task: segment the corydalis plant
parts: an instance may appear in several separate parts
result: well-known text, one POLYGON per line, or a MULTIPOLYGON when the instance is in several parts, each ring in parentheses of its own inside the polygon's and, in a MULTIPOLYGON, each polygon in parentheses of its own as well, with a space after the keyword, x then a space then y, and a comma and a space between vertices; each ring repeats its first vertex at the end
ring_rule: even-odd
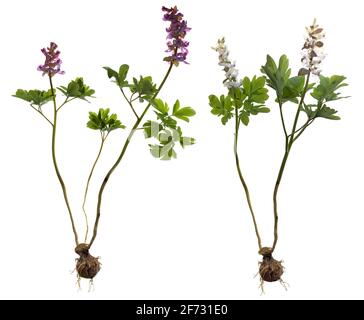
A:
POLYGON ((52 157, 55 170, 61 186, 69 215, 76 246, 75 251, 80 256, 77 260, 76 267, 79 277, 93 279, 100 270, 100 263, 97 258, 92 256, 89 251, 96 238, 101 211, 102 196, 106 185, 112 173, 121 161, 135 132, 143 130, 146 138, 153 138, 157 140, 157 144, 149 144, 152 156, 165 160, 169 160, 176 157, 175 147, 178 143, 183 147, 194 144, 193 138, 183 136, 178 120, 183 120, 188 122, 190 117, 196 113, 191 107, 181 107, 178 99, 173 105, 173 110, 169 109, 168 104, 157 98, 157 96, 164 85, 173 67, 186 60, 188 42, 183 40, 189 28, 186 21, 182 19, 183 15, 179 13, 176 7, 168 9, 163 7, 163 11, 167 12, 164 16, 164 20, 171 21, 171 25, 168 29, 168 40, 167 44, 171 53, 168 59, 169 67, 162 81, 158 87, 153 82, 150 76, 134 78, 130 82, 126 80, 129 69, 128 65, 122 64, 118 71, 105 67, 109 78, 113 79, 136 118, 118 158, 103 180, 98 195, 97 210, 91 238, 88 242, 89 222, 88 215, 86 211, 86 204, 89 186, 96 166, 101 155, 106 140, 111 132, 117 129, 124 129, 125 127, 118 119, 116 114, 111 114, 109 109, 100 108, 98 112, 90 112, 87 127, 100 132, 100 147, 89 174, 85 188, 82 207, 85 218, 86 226, 85 234, 81 242, 76 226, 73 213, 68 198, 66 187, 58 167, 56 156, 56 138, 58 114, 63 106, 75 99, 86 100, 94 94, 94 90, 85 85, 82 78, 77 78, 65 86, 61 86, 57 88, 65 97, 62 103, 56 103, 56 92, 53 85, 53 77, 57 74, 65 74, 61 69, 60 53, 56 44, 52 42, 49 47, 41 50, 46 58, 45 63, 37 68, 44 74, 48 76, 50 87, 48 91, 34 90, 27 91, 21 89, 17 90, 15 97, 28 101, 31 107, 41 115, 52 127, 52 157), (47 102, 53 102, 53 122, 47 117, 42 108, 47 102), (142 126, 141 123, 150 108, 155 110, 156 120, 148 120, 142 126), (141 104, 147 103, 140 115, 135 106, 137 102, 141 104), (127 97, 127 89, 131 94, 127 97))
MULTIPOLYGON (((51 125, 52 131, 52 159, 55 171, 61 187, 71 223, 73 233, 76 247, 75 251, 81 256, 77 259, 76 268, 79 276, 85 278, 92 279, 100 269, 100 264, 97 258, 90 255, 79 238, 79 232, 75 224, 74 214, 68 197, 66 185, 64 181, 58 165, 56 153, 56 141, 58 118, 61 109, 67 104, 76 99, 88 101, 88 97, 93 97, 95 91, 85 84, 81 77, 71 81, 67 86, 61 86, 57 88, 63 95, 63 99, 61 103, 57 102, 56 93, 53 82, 54 76, 58 74, 63 75, 65 72, 61 70, 61 66, 60 51, 55 43, 51 42, 49 47, 40 50, 45 56, 45 61, 43 65, 38 66, 38 70, 48 77, 50 89, 45 91, 39 90, 26 90, 18 89, 14 96, 29 102, 31 107, 36 111, 51 125), (51 101, 53 105, 53 119, 51 120, 41 107, 51 101)), ((110 132, 115 129, 124 127, 114 114, 108 117, 109 109, 100 109, 99 114, 90 113, 90 120, 88 126, 101 131, 102 146, 110 132)), ((85 198, 87 194, 88 186, 92 176, 94 168, 102 149, 101 149, 96 161, 91 171, 86 185, 85 198)), ((87 239, 88 226, 84 237, 87 239)), ((88 225, 87 216, 85 211, 86 224, 88 225)))
POLYGON ((220 96, 210 95, 209 99, 212 113, 222 117, 222 123, 226 124, 230 118, 235 118, 235 131, 234 152, 239 177, 243 186, 254 226, 259 249, 259 254, 263 256, 259 268, 262 286, 264 281, 271 282, 280 281, 284 270, 281 261, 274 260, 273 256, 278 240, 278 203, 277 198, 279 188, 287 161, 293 145, 309 126, 316 120, 320 118, 332 120, 340 120, 336 110, 331 108, 332 102, 343 98, 338 91, 342 87, 348 85, 344 83, 345 77, 336 75, 328 77, 321 75, 320 65, 324 57, 323 48, 324 31, 315 22, 307 29, 307 36, 302 51, 302 60, 303 66, 299 71, 297 76, 291 76, 288 58, 283 54, 277 63, 268 54, 266 64, 260 69, 265 76, 251 79, 244 78, 241 83, 237 80, 237 72, 234 65, 230 62, 224 39, 218 41, 218 45, 215 49, 219 54, 219 65, 223 65, 226 77, 224 82, 229 94, 220 96), (272 246, 263 246, 248 187, 241 170, 237 146, 240 123, 248 124, 250 115, 259 113, 259 108, 263 113, 270 110, 264 106, 268 98, 267 90, 264 86, 265 82, 274 92, 276 104, 277 103, 284 135, 284 154, 273 191, 274 237, 272 246), (287 125, 284 113, 284 107, 290 104, 296 105, 296 113, 290 130, 287 125), (300 120, 303 114, 306 120, 300 120))
POLYGON ((101 215, 101 209, 104 190, 112 174, 121 162, 135 133, 142 130, 147 139, 152 138, 157 142, 153 144, 149 144, 151 154, 155 157, 164 160, 169 160, 176 157, 175 147, 179 144, 183 147, 194 144, 194 139, 189 137, 184 137, 180 126, 177 120, 183 120, 188 122, 190 117, 195 115, 195 111, 190 107, 181 107, 178 99, 174 104, 171 111, 168 104, 157 97, 167 80, 174 66, 178 66, 179 62, 185 62, 188 52, 186 48, 189 44, 184 39, 186 33, 191 29, 187 27, 187 22, 181 18, 184 16, 178 11, 177 7, 169 8, 162 7, 162 11, 165 12, 163 19, 170 22, 170 26, 167 30, 169 39, 167 43, 168 49, 171 54, 169 57, 164 59, 168 62, 168 68, 161 82, 158 86, 153 82, 152 77, 147 76, 134 77, 128 81, 129 66, 125 64, 121 65, 117 71, 109 67, 103 67, 107 72, 107 76, 114 82, 131 111, 134 115, 135 121, 131 128, 118 157, 105 176, 99 189, 97 200, 96 215, 92 236, 89 243, 84 243, 85 247, 89 250, 97 237, 98 227, 101 215), (149 110, 153 109, 156 117, 156 119, 143 122, 149 110), (136 107, 142 107, 141 111, 136 107), (141 106, 136 106, 137 102, 141 106))

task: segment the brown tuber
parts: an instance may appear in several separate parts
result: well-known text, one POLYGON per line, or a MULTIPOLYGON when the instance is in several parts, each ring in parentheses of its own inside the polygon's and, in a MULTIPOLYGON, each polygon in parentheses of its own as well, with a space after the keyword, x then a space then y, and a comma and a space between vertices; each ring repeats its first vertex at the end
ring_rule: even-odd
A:
POLYGON ((75 249, 75 251, 80 257, 76 259, 76 269, 79 276, 80 277, 88 279, 92 279, 96 276, 99 271, 101 267, 101 265, 97 258, 89 254, 89 245, 84 243, 80 243, 82 244, 77 245, 75 249))
POLYGON ((267 247, 263 247, 259 252, 263 257, 262 261, 259 264, 259 272, 260 276, 263 281, 270 282, 281 281, 281 277, 284 271, 284 268, 281 262, 276 260, 272 257, 272 249, 267 247))

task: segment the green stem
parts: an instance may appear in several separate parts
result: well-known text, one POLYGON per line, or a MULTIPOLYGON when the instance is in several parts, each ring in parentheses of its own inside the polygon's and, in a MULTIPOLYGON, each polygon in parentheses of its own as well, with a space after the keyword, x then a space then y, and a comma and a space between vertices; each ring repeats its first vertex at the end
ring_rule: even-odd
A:
POLYGON ((252 218, 258 243, 259 249, 260 251, 262 248, 261 238, 260 236, 256 219, 253 209, 250 196, 249 190, 247 185, 245 181, 240 167, 240 163, 238 153, 238 140, 239 124, 238 109, 235 105, 235 129, 234 148, 235 160, 237 169, 241 183, 242 183, 245 193, 248 205, 252 218))
POLYGON ((274 251, 277 244, 278 238, 278 208, 277 197, 279 188, 284 171, 292 146, 294 142, 294 136, 295 134, 300 112, 307 90, 309 84, 310 74, 308 74, 306 80, 299 104, 298 105, 293 125, 292 130, 290 135, 285 137, 285 142, 286 146, 284 155, 281 164, 275 185, 273 195, 274 220, 274 239, 272 247, 272 252, 274 251))
POLYGON ((293 134, 299 133, 294 137, 293 142, 294 142, 298 139, 307 128, 309 126, 312 124, 315 118, 314 118, 307 120, 307 121, 300 129, 296 130, 297 131, 293 134))
POLYGON ((70 99, 69 98, 68 96, 67 96, 64 102, 57 108, 57 113, 66 103, 71 102, 71 101, 76 99, 76 97, 74 97, 70 99))
POLYGON ((94 172, 94 170, 97 164, 103 149, 105 141, 108 135, 108 133, 105 137, 102 132, 101 135, 101 142, 99 150, 88 177, 85 189, 83 201, 82 208, 84 214, 86 225, 86 230, 84 242, 85 242, 86 244, 88 235, 89 229, 89 225, 88 218, 85 207, 90 182, 94 172))
POLYGON ((286 139, 288 136, 288 135, 285 123, 283 112, 283 105, 280 98, 277 97, 280 111, 280 116, 283 129, 286 139))
POLYGON ((122 94, 125 99, 128 103, 137 119, 139 119, 139 117, 134 108, 132 104, 132 101, 127 98, 125 94, 123 89, 121 87, 120 89, 122 94))
POLYGON ((31 103, 30 105, 31 107, 41 115, 43 116, 45 120, 47 120, 53 127, 53 123, 43 114, 43 112, 34 107, 31 103))
POLYGON ((55 94, 52 81, 52 78, 49 74, 49 80, 52 93, 53 104, 54 108, 54 118, 53 122, 52 139, 52 158, 57 177, 62 188, 64 198, 68 211, 71 222, 72 228, 74 234, 76 246, 77 245, 79 244, 78 237, 72 213, 67 194, 67 192, 65 184, 59 170, 56 158, 56 152, 55 154, 56 146, 56 141, 57 119, 57 106, 56 101, 55 94))
POLYGON ((297 125, 302 105, 304 101, 304 100, 307 90, 309 84, 310 74, 310 72, 307 76, 305 84, 300 101, 297 109, 294 121, 293 127, 291 133, 289 144, 289 149, 292 146, 294 138, 294 133, 296 130, 297 125))
POLYGON ((102 196, 106 185, 110 177, 121 161, 124 155, 135 132, 151 105, 153 100, 155 99, 164 85, 173 67, 173 63, 171 63, 162 81, 157 90, 140 116, 136 121, 129 134, 126 140, 119 156, 114 164, 108 172, 105 177, 100 187, 98 195, 97 209, 95 222, 94 224, 93 235, 90 242, 89 247, 90 248, 95 240, 97 235, 98 226, 101 213, 102 196))

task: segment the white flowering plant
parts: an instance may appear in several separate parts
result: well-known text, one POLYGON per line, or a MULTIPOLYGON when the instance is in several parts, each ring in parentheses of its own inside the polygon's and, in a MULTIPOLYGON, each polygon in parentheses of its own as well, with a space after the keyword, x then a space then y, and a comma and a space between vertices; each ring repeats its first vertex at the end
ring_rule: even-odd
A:
POLYGON ((291 76, 291 70, 289 66, 289 61, 286 55, 282 55, 277 63, 268 54, 265 65, 261 67, 262 76, 239 80, 235 63, 230 61, 229 54, 224 38, 218 40, 217 46, 213 49, 219 53, 219 65, 223 67, 225 74, 224 84, 228 91, 227 95, 209 95, 209 102, 212 114, 220 116, 224 126, 230 119, 235 118, 234 152, 236 165, 239 177, 244 189, 250 213, 253 221, 259 249, 262 260, 259 265, 259 271, 262 290, 264 282, 272 282, 279 281, 285 286, 282 277, 284 270, 281 261, 274 260, 273 256, 278 240, 278 206, 277 195, 287 161, 293 145, 304 132, 310 126, 318 119, 340 120, 336 110, 331 107, 332 102, 345 98, 338 91, 346 85, 344 76, 335 75, 327 77, 322 75, 321 64, 325 57, 323 50, 325 34, 323 28, 319 27, 314 19, 313 24, 306 28, 307 35, 302 50, 302 68, 298 71, 297 76, 291 76), (238 150, 238 137, 241 127, 241 123, 246 126, 249 124, 250 116, 260 113, 266 113, 271 110, 266 106, 268 98, 268 90, 265 85, 271 88, 275 102, 278 106, 284 137, 284 153, 273 190, 274 238, 272 246, 263 246, 247 183, 241 171, 238 150), (292 104, 296 106, 295 117, 290 127, 287 123, 284 109, 287 104, 292 104), (303 114, 305 120, 301 120, 303 114))

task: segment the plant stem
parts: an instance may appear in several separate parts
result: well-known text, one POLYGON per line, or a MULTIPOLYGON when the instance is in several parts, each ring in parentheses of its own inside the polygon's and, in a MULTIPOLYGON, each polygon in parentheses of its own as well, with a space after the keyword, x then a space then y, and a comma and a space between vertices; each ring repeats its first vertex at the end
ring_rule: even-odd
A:
POLYGON ((297 109, 293 125, 292 130, 290 135, 285 137, 285 142, 286 146, 284 155, 281 164, 275 185, 273 195, 274 220, 274 239, 272 247, 272 252, 274 251, 277 244, 278 238, 278 208, 277 197, 280 184, 290 151, 295 140, 294 137, 299 117, 301 107, 304 101, 307 90, 309 84, 310 74, 308 74, 306 80, 304 88, 302 92, 301 98, 299 103, 297 109))
POLYGON ((108 135, 108 133, 105 137, 102 132, 101 135, 101 142, 99 150, 96 158, 93 164, 90 172, 88 177, 85 189, 83 201, 82 208, 84 214, 86 225, 86 230, 84 242, 85 242, 86 244, 87 240, 89 229, 88 217, 86 212, 85 205, 86 203, 89 186, 95 168, 102 152, 105 141, 108 135))
POLYGON ((235 105, 235 129, 234 148, 235 160, 237 169, 241 183, 242 183, 245 193, 248 205, 252 218, 258 243, 259 249, 260 251, 262 248, 261 238, 260 236, 256 219, 253 209, 250 197, 250 195, 248 187, 243 177, 243 175, 241 171, 238 153, 238 140, 239 124, 238 109, 235 105))
POLYGON ((72 213, 67 194, 67 192, 65 184, 59 170, 56 158, 56 152, 55 154, 56 145, 56 141, 57 119, 57 106, 56 101, 55 94, 52 81, 52 78, 49 74, 49 80, 52 93, 53 104, 54 108, 54 118, 53 122, 52 139, 52 158, 57 177, 62 188, 64 198, 68 211, 71 222, 72 228, 74 235, 76 245, 78 245, 79 244, 78 237, 72 213))
POLYGON ((278 100, 280 112, 280 116, 283 129, 286 139, 288 136, 288 135, 285 123, 283 112, 283 105, 279 97, 278 100))
POLYGON ((53 123, 45 116, 41 110, 39 110, 36 108, 31 104, 30 105, 31 107, 41 115, 43 116, 45 120, 47 120, 50 124, 51 125, 53 126, 53 123))
POLYGON ((143 112, 137 119, 128 136, 126 140, 119 156, 114 164, 108 172, 105 177, 101 185, 98 195, 97 209, 95 222, 94 224, 93 235, 90 242, 89 247, 90 248, 95 240, 97 235, 98 226, 101 213, 102 196, 106 185, 110 177, 121 161, 124 155, 135 132, 145 115, 149 109, 153 101, 157 96, 164 85, 173 67, 173 63, 171 62, 169 67, 162 81, 157 90, 153 96, 150 100, 143 112))
POLYGON ((294 138, 293 141, 294 142, 299 138, 306 129, 309 126, 313 123, 314 119, 314 118, 310 119, 300 128, 301 129, 296 130, 295 134, 298 133, 294 138))
POLYGON ((120 89, 122 94, 125 99, 128 103, 137 119, 139 119, 139 117, 134 108, 132 104, 132 101, 127 98, 125 94, 123 89, 121 87, 120 89))

